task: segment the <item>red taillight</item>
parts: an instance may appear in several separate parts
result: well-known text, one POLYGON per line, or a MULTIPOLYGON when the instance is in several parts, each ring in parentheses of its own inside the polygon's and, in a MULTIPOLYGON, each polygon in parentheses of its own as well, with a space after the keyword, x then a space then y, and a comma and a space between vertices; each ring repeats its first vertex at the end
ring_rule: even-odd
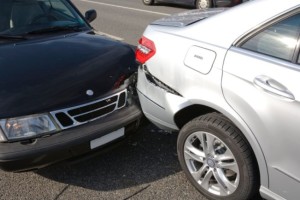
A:
POLYGON ((143 64, 151 58, 156 52, 156 50, 154 42, 147 38, 143 36, 139 41, 139 44, 136 51, 136 60, 142 64, 143 64))

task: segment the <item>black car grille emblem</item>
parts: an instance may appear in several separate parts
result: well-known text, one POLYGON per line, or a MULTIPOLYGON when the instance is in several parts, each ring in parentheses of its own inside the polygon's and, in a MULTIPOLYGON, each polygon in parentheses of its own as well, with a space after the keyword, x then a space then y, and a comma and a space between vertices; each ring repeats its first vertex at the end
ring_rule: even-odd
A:
POLYGON ((94 94, 93 90, 90 90, 90 89, 86 91, 86 94, 89 96, 93 96, 94 94))

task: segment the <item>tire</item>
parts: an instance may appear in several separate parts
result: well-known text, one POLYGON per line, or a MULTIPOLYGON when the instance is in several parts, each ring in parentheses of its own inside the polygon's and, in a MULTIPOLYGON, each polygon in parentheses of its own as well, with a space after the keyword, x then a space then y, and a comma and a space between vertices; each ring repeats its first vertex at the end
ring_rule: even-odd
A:
POLYGON ((226 199, 235 200, 245 200, 249 199, 258 193, 259 187, 259 175, 257 165, 252 150, 240 131, 231 121, 221 114, 215 113, 211 113, 196 118, 185 125, 181 130, 178 136, 177 145, 177 150, 180 164, 188 179, 198 191, 208 198, 214 200, 226 199))
POLYGON ((207 9, 212 7, 212 1, 210 0, 196 0, 196 8, 199 9, 207 9))
POLYGON ((154 0, 142 0, 143 2, 143 4, 148 5, 153 5, 154 4, 154 0))

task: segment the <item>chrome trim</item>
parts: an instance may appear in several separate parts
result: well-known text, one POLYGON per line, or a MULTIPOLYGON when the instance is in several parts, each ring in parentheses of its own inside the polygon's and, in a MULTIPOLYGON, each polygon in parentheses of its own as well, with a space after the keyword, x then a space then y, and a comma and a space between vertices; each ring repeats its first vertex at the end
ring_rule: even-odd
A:
POLYGON ((280 196, 269 189, 263 186, 260 186, 260 190, 259 190, 261 195, 264 199, 277 200, 286 200, 286 199, 280 196))
POLYGON ((120 109, 126 106, 126 101, 128 96, 127 91, 127 89, 126 89, 119 92, 104 98, 88 103, 83 104, 76 106, 68 108, 60 109, 61 110, 51 111, 50 113, 53 118, 57 124, 58 124, 61 129, 66 129, 81 125, 98 119, 106 116, 114 112, 115 111, 120 109), (116 96, 118 97, 116 101, 99 108, 97 108, 93 110, 85 112, 72 116, 68 113, 69 111, 87 106, 98 103, 99 102, 104 101, 108 99, 116 96), (74 118, 81 116, 100 110, 110 106, 113 106, 111 105, 115 105, 115 108, 110 112, 87 121, 83 122, 79 122, 74 118), (73 124, 69 126, 63 126, 57 118, 55 114, 62 113, 63 113, 69 117, 73 122, 73 124), (118 107, 118 104, 120 99, 120 95, 125 92, 125 104, 120 107, 118 107))
POLYGON ((257 52, 241 48, 237 47, 231 47, 230 51, 231 50, 233 52, 238 53, 255 58, 256 59, 262 60, 266 62, 273 63, 271 64, 279 65, 286 68, 297 71, 300 71, 299 65, 297 64, 295 64, 289 61, 267 55, 257 52))

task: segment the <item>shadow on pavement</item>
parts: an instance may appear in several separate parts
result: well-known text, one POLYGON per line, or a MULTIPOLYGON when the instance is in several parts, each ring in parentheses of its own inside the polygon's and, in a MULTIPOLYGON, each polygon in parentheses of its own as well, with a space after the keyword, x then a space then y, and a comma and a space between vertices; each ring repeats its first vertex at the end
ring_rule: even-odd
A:
POLYGON ((93 190, 102 191, 107 191, 121 189, 149 183, 163 178, 181 171, 177 158, 176 149, 176 144, 177 134, 173 133, 171 134, 156 128, 152 125, 148 124, 140 128, 137 135, 131 138, 118 147, 110 151, 87 160, 76 163, 75 164, 63 163, 51 166, 40 170, 36 172, 38 174, 49 179, 63 183, 77 186, 93 190))

